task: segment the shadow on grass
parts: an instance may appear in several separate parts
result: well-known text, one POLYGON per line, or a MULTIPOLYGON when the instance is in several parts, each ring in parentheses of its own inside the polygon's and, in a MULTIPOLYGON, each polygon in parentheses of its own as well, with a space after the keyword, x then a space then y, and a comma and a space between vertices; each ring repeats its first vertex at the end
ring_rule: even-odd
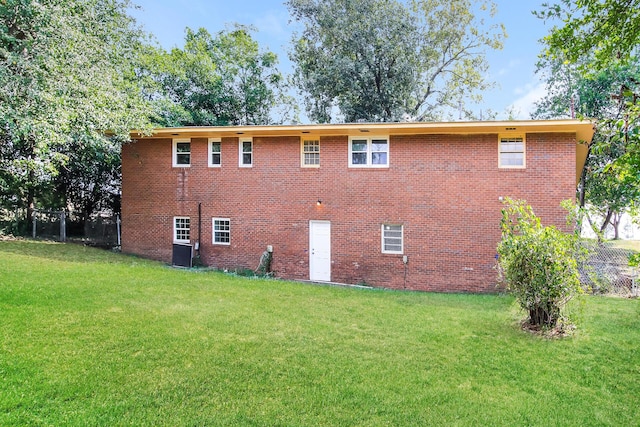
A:
POLYGON ((136 257, 131 255, 125 255, 106 250, 73 243, 65 243, 43 240, 35 240, 20 238, 5 238, 0 241, 0 256, 4 253, 9 253, 38 258, 43 260, 82 263, 99 262, 113 264, 127 264, 134 260, 141 262, 152 264, 162 264, 158 262, 136 257))

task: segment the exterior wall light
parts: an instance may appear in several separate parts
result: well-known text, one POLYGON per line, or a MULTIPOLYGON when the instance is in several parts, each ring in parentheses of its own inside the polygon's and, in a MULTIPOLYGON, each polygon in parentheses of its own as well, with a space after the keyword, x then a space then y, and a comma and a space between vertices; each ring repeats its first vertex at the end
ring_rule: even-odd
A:
POLYGON ((317 207, 318 206, 322 205, 322 203, 321 199, 318 199, 316 205, 317 203, 317 207))

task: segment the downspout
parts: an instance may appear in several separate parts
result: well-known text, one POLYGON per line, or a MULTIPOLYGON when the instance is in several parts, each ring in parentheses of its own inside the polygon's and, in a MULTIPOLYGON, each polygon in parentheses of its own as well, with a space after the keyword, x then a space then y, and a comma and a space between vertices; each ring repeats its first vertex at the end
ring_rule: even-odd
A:
POLYGON ((200 255, 201 235, 201 204, 199 201, 198 206, 198 237, 196 253, 196 257, 200 260, 200 255))
POLYGON ((202 203, 198 202, 198 238, 194 247, 196 253, 193 259, 193 264, 195 267, 199 267, 202 265, 202 261, 200 259, 200 240, 202 236, 202 203))

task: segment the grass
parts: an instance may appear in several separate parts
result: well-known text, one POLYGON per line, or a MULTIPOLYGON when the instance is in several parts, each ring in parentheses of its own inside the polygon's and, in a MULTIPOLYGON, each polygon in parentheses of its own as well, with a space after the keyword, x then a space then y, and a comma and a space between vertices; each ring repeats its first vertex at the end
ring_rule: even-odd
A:
POLYGON ((637 252, 640 252, 640 241, 636 240, 624 240, 621 239, 617 240, 610 240, 606 241, 606 245, 610 247, 615 248, 629 250, 637 252))
POLYGON ((520 331, 514 301, 507 296, 416 293, 330 287, 171 269, 158 263, 79 246, 29 241, 0 241, 0 425, 190 425, 294 426, 471 425, 636 425, 640 419, 640 351, 640 301, 589 296, 571 308, 580 326, 573 337, 556 340, 545 339, 520 331))

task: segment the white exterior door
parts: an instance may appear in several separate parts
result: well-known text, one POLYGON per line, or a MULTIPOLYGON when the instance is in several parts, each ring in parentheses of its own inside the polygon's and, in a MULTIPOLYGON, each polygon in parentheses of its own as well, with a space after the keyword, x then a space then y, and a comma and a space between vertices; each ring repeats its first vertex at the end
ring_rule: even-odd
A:
POLYGON ((310 280, 315 281, 331 281, 331 224, 327 221, 310 221, 309 226, 310 233, 309 254, 309 262, 310 280))

